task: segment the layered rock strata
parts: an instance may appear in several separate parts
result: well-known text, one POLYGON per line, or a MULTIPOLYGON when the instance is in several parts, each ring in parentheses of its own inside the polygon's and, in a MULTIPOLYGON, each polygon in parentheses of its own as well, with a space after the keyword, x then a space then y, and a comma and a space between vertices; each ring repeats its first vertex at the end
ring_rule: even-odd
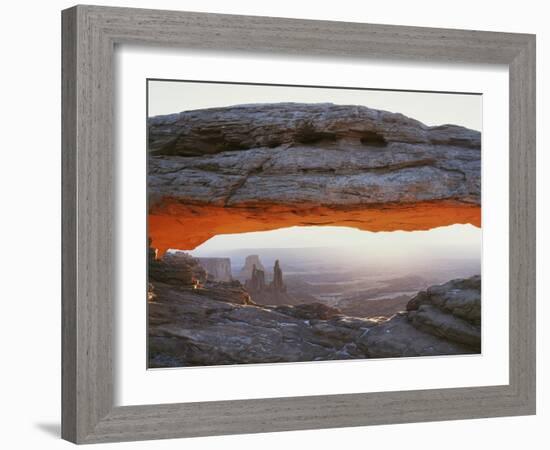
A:
POLYGON ((480 132, 453 125, 430 127, 403 115, 357 106, 318 104, 282 103, 278 104, 256 104, 200 110, 150 118, 148 122, 150 156, 148 165, 149 231, 155 247, 162 253, 169 248, 191 249, 217 234, 267 230, 296 225, 346 225, 369 231, 414 230, 459 223, 480 224, 480 132))
MULTIPOLYGON (((456 280, 421 292, 410 301, 407 310, 388 319, 350 317, 345 315, 338 309, 318 303, 295 305, 266 306, 256 304, 239 282, 207 282, 200 286, 186 284, 173 277, 168 279, 162 275, 170 270, 166 269, 150 272, 150 298, 148 303, 149 367, 168 367, 351 359, 479 353, 480 346, 479 322, 480 318, 479 298, 480 286, 479 276, 464 280, 456 280)), ((170 258, 156 261, 159 266, 172 264, 170 258)), ((193 259, 190 264, 193 271, 193 259)))
POLYGON ((207 277, 206 271, 199 265, 197 260, 184 252, 170 253, 165 254, 161 259, 157 258, 158 253, 150 248, 149 250, 148 269, 148 276, 150 281, 152 280, 180 286, 193 286, 199 283, 203 283, 207 277))
POLYGON ((466 279, 452 280, 444 284, 430 287, 425 291, 420 292, 408 302, 406 312, 397 314, 361 338, 369 350, 370 357, 391 357, 467 353, 477 353, 481 351, 481 279, 479 275, 466 279))
POLYGON ((227 282, 232 281, 232 277, 231 262, 230 258, 216 257, 197 257, 196 259, 201 267, 206 271, 207 277, 213 281, 222 281, 227 282))

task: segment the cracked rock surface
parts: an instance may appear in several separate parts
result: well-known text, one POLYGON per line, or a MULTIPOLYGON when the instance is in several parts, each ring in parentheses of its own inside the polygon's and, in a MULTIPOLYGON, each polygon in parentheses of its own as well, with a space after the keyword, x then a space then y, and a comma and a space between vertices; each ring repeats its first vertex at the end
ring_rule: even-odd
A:
POLYGON ((276 204, 308 204, 338 206, 351 206, 448 200, 475 205, 480 205, 480 132, 453 125, 430 127, 403 115, 359 106, 320 104, 282 103, 278 104, 255 104, 190 111, 164 116, 153 117, 148 120, 149 142, 149 184, 150 206, 153 210, 166 198, 187 203, 232 206, 263 203, 276 204))
MULTIPOLYGON (((185 277, 165 277, 166 273, 180 273, 182 262, 169 257, 157 261, 157 270, 150 272, 149 281, 148 323, 149 343, 149 367, 171 367, 355 359, 413 356, 428 356, 478 353, 480 346, 479 326, 476 322, 473 304, 479 296, 479 277, 457 280, 420 292, 408 305, 409 310, 388 318, 353 317, 344 315, 339 309, 319 303, 280 306, 255 304, 239 282, 208 282, 198 289, 185 277)), ((196 264, 191 257, 183 261, 193 273, 196 264)))
POLYGON ((469 278, 452 280, 444 284, 429 287, 426 291, 421 291, 407 303, 407 311, 396 315, 373 330, 362 340, 369 350, 370 357, 389 357, 469 353, 479 353, 481 348, 481 276, 474 276, 469 278))

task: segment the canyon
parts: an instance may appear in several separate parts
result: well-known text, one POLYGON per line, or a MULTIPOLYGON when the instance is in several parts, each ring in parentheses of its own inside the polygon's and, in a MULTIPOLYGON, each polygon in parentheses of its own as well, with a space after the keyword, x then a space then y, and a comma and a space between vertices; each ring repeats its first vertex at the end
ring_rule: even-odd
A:
POLYGON ((430 287, 414 296, 402 311, 389 317, 360 317, 345 315, 337 308, 320 303, 289 305, 258 305, 239 281, 223 282, 210 281, 196 259, 189 256, 176 258, 168 256, 156 260, 152 250, 149 276, 148 301, 149 367, 153 368, 262 363, 443 355, 479 353, 481 347, 480 326, 480 277, 451 281, 445 284, 430 287))
MULTIPOLYGON (((247 257, 247 263, 254 258, 259 265, 258 268, 254 262, 249 278, 245 282, 245 288, 255 303, 265 305, 289 305, 301 303, 299 299, 295 298, 287 293, 287 288, 283 281, 283 276, 278 259, 274 263, 272 280, 269 284, 266 280, 266 272, 257 255, 251 255, 252 257, 247 257)), ((242 273, 246 268, 246 262, 245 264, 242 273)))

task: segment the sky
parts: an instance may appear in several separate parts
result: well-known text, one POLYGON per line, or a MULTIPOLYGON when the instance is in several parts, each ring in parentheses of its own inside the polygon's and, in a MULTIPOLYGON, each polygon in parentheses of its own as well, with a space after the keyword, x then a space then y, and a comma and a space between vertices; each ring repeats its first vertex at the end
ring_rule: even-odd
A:
POLYGON ((329 88, 247 85, 173 81, 161 81, 149 80, 148 85, 148 116, 168 114, 189 110, 253 103, 270 103, 279 102, 330 103, 350 105, 363 105, 371 108, 401 113, 431 126, 446 124, 454 124, 481 131, 482 125, 482 96, 477 94, 459 94, 369 90, 361 89, 339 89, 329 88))
POLYGON ((387 257, 403 255, 412 257, 427 253, 434 256, 440 256, 451 255, 475 258, 479 257, 481 246, 481 229, 471 225, 458 224, 424 231, 368 232, 349 227, 326 226, 292 227, 268 231, 233 234, 217 235, 195 249, 191 253, 195 256, 223 256, 224 252, 241 249, 284 248, 339 248, 343 250, 347 248, 356 252, 364 250, 372 254, 380 253, 387 257))

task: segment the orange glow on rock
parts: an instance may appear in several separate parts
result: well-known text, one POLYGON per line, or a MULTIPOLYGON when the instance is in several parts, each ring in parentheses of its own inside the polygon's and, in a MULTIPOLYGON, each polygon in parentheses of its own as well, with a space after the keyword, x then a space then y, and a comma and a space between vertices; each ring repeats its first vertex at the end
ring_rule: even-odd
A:
POLYGON ((151 210, 148 216, 148 232, 152 242, 152 247, 158 249, 158 257, 162 256, 169 248, 191 250, 217 235, 272 230, 294 226, 345 226, 367 231, 415 231, 456 224, 470 224, 481 227, 481 208, 477 205, 448 201, 416 203, 410 205, 396 204, 387 204, 365 207, 354 207, 350 208, 313 205, 292 205, 258 204, 235 207, 230 207, 207 205, 187 205, 165 199, 151 210))

